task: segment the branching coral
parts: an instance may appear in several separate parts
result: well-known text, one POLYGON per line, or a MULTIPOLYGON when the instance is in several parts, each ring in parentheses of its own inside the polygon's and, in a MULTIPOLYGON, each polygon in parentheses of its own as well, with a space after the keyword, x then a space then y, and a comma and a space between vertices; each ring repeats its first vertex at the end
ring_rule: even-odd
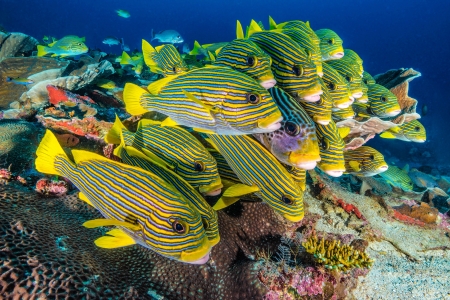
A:
POLYGON ((336 269, 346 271, 355 268, 369 268, 372 266, 373 262, 365 252, 361 252, 348 245, 341 245, 340 241, 334 240, 330 241, 323 238, 319 240, 316 235, 312 235, 302 244, 308 253, 312 254, 318 263, 323 264, 328 269, 336 269))

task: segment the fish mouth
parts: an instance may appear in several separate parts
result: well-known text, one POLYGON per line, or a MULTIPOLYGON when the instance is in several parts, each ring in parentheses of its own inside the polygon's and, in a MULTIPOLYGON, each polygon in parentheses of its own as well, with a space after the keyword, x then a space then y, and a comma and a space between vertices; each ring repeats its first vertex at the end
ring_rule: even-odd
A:
MULTIPOLYGON (((196 260, 191 261, 187 261, 183 260, 183 262, 190 264, 195 264, 197 265, 204 264, 209 260, 210 256, 210 252, 207 253, 207 254, 200 258, 196 260)), ((183 251, 182 255, 182 259, 183 259, 184 253, 183 251)))
POLYGON ((202 264, 206 263, 209 259, 210 257, 211 247, 210 242, 207 240, 206 236, 202 242, 203 245, 199 248, 195 250, 191 251, 182 251, 180 257, 180 261, 191 264, 202 264))
POLYGON ((364 97, 361 97, 357 99, 357 102, 360 103, 367 103, 369 99, 366 97, 362 98, 364 97))
POLYGON ((296 215, 284 214, 283 217, 288 220, 292 222, 298 222, 302 220, 304 216, 303 212, 302 214, 298 215, 296 215))
POLYGON ((351 104, 351 102, 348 102, 344 103, 336 104, 336 107, 340 109, 344 109, 349 107, 351 104))
POLYGON ((268 89, 269 89, 275 86, 277 82, 275 82, 277 81, 273 78, 265 80, 260 80, 259 83, 263 88, 268 89))
POLYGON ((377 171, 382 172, 386 171, 388 169, 388 165, 383 165, 379 167, 377 171))
POLYGON ((204 194, 206 196, 216 196, 220 194, 222 190, 223 186, 223 184, 221 183, 217 185, 203 186, 202 185, 199 189, 200 193, 204 194))
POLYGON ((266 132, 271 132, 277 130, 281 127, 281 122, 283 118, 280 111, 278 109, 278 111, 258 121, 258 128, 263 129, 265 133, 266 132))
POLYGON ((333 53, 330 53, 330 58, 333 59, 342 59, 340 58, 344 57, 344 53, 342 49, 341 51, 339 48, 339 50, 333 53))
POLYGON ((343 175, 344 171, 330 170, 326 171, 323 171, 328 175, 334 177, 339 177, 343 175))
POLYGON ((307 162, 299 163, 295 165, 298 169, 299 168, 306 170, 310 170, 314 169, 317 165, 317 162, 315 161, 310 161, 312 162, 307 162))
POLYGON ((363 96, 363 92, 362 91, 359 91, 352 93, 352 96, 357 99, 362 97, 363 96))
MULTIPOLYGON (((317 166, 317 162, 320 161, 320 155, 312 155, 298 154, 294 152, 292 152, 289 156, 288 160, 289 164, 290 164, 298 168, 306 170, 311 170, 315 168, 317 166)), ((315 152, 314 150, 311 151, 315 152)))
POLYGON ((320 96, 324 93, 323 92, 320 85, 317 85, 317 87, 315 87, 305 92, 298 92, 297 95, 300 101, 309 102, 316 102, 320 100, 320 96))
POLYGON ((328 125, 331 121, 330 119, 323 119, 317 118, 313 118, 315 122, 321 125, 325 125, 324 126, 328 125))
POLYGON ((412 141, 419 143, 423 143, 427 140, 425 139, 412 139, 412 141))
POLYGON ((400 108, 396 108, 394 109, 390 109, 386 111, 385 115, 391 117, 398 115, 401 111, 401 109, 400 108))

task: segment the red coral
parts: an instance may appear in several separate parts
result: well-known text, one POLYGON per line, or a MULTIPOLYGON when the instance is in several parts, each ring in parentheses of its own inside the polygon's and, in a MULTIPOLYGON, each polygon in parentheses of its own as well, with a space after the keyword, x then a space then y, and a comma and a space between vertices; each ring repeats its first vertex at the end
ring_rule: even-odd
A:
POLYGON ((394 209, 393 212, 393 217, 398 220, 410 224, 414 225, 423 226, 425 225, 425 223, 421 221, 406 215, 405 215, 394 209))
POLYGON ((37 192, 46 196, 62 196, 66 194, 68 190, 67 183, 64 181, 52 181, 48 179, 44 178, 39 180, 38 180, 36 184, 36 189, 35 189, 37 192))
POLYGON ((366 220, 357 207, 352 204, 347 203, 343 200, 341 199, 339 199, 335 202, 340 206, 348 213, 354 213, 359 219, 366 220))

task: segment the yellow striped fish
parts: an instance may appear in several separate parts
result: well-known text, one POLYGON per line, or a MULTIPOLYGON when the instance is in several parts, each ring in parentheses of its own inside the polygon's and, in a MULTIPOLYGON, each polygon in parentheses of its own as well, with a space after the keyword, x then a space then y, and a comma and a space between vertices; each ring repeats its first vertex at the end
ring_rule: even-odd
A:
POLYGON ((122 159, 123 162, 129 165, 139 167, 156 175, 175 187, 186 199, 192 203, 201 215, 206 234, 211 245, 211 247, 217 244, 220 239, 218 228, 217 214, 205 200, 190 184, 177 174, 169 170, 166 166, 160 165, 156 163, 134 147, 125 145, 123 137, 121 143, 114 151, 114 154, 122 159))
POLYGON ((332 111, 332 117, 335 122, 336 122, 348 119, 353 119, 355 115, 355 113, 352 106, 349 106, 349 107, 342 109, 337 109, 332 111))
POLYGON ((142 40, 142 50, 145 63, 150 69, 154 73, 158 73, 166 76, 178 74, 186 72, 190 69, 182 58, 180 54, 173 44, 165 44, 154 48, 150 43, 145 40, 142 40))
POLYGON ((199 141, 191 134, 186 130, 178 126, 170 127, 161 127, 161 122, 153 121, 145 119, 140 120, 136 133, 128 131, 116 116, 115 123, 104 139, 107 143, 120 144, 122 135, 127 146, 131 146, 142 152, 155 162, 167 166, 174 172, 180 176, 195 188, 199 189, 200 193, 210 196, 218 195, 221 192, 222 184, 218 173, 216 161, 199 141))
POLYGON ((363 92, 361 84, 362 84, 362 79, 357 68, 357 65, 353 63, 350 59, 343 58, 336 60, 332 60, 327 63, 341 74, 348 83, 352 97, 357 99, 363 96, 363 92))
POLYGON ((366 177, 373 176, 387 170, 388 166, 384 159, 384 156, 374 148, 366 146, 362 146, 353 150, 344 151, 344 155, 345 163, 346 173, 366 177))
POLYGON ((177 124, 192 127, 197 131, 206 133, 227 134, 233 135, 269 132, 279 129, 282 118, 281 113, 267 90, 260 86, 255 80, 244 74, 226 67, 211 66, 192 70, 186 73, 163 78, 149 85, 148 92, 136 85, 129 83, 125 85, 123 96, 127 112, 133 115, 139 115, 151 111, 157 111, 170 117, 163 123, 163 127, 177 124))
POLYGON ((323 125, 328 125, 332 118, 332 113, 333 99, 324 81, 320 78, 319 80, 321 84, 321 86, 323 93, 320 97, 320 100, 316 102, 300 102, 300 104, 305 110, 312 119, 316 123, 323 125))
POLYGON ((367 104, 355 103, 353 107, 357 114, 364 117, 393 117, 399 114, 401 110, 396 96, 386 88, 377 84, 368 85, 368 96, 369 100, 367 104))
POLYGON ((304 169, 297 168, 292 166, 285 165, 285 167, 288 173, 289 173, 296 183, 300 190, 304 192, 306 189, 306 172, 308 172, 304 169))
POLYGON ((213 149, 208 149, 208 150, 212 156, 213 156, 217 163, 217 166, 220 177, 223 180, 227 180, 233 182, 240 182, 239 178, 234 172, 228 164, 226 160, 217 150, 213 149))
POLYGON ((131 245, 137 243, 156 252, 161 255, 176 260, 193 264, 202 264, 207 262, 211 248, 198 210, 172 185, 166 182, 153 173, 131 166, 113 161, 97 154, 86 151, 78 150, 71 151, 75 161, 71 161, 59 144, 54 135, 48 129, 37 150, 36 168, 39 172, 67 177, 80 191, 80 198, 95 207, 106 218, 93 220, 83 223, 85 227, 91 228, 103 226, 119 226, 121 230, 115 229, 95 241, 97 246, 105 248, 113 248, 131 245))
POLYGON ((342 45, 343 43, 342 39, 333 31, 329 29, 320 29, 315 31, 320 40, 320 46, 322 58, 322 61, 336 60, 344 57, 344 50, 342 45))
POLYGON ((357 100, 358 103, 367 103, 369 101, 368 96, 368 86, 363 82, 361 82, 362 94, 363 95, 359 98, 357 100))
POLYGON ((239 178, 242 184, 237 184, 227 189, 214 207, 216 210, 227 206, 239 200, 240 196, 251 193, 256 193, 258 197, 271 206, 277 212, 292 222, 298 222, 304 217, 303 200, 303 193, 299 190, 291 176, 272 154, 256 141, 248 136, 234 136, 208 135, 208 140, 225 158, 230 166, 239 178))
POLYGON ((354 99, 351 94, 348 83, 341 74, 340 74, 326 62, 323 65, 324 74, 322 78, 325 83, 327 87, 329 92, 333 99, 333 107, 342 109, 349 107, 353 103, 354 99))
POLYGON ((357 68, 361 77, 363 76, 364 69, 363 68, 363 61, 358 54, 354 51, 350 49, 344 49, 344 58, 346 58, 352 60, 357 66, 357 68))
POLYGON ((363 83, 367 85, 376 84, 376 83, 375 79, 368 73, 369 72, 363 71, 362 77, 363 79, 363 83))
POLYGON ((395 187, 401 188, 404 191, 412 191, 414 183, 408 175, 409 170, 409 166, 407 165, 402 169, 399 168, 395 166, 389 165, 388 164, 388 168, 385 172, 378 174, 382 177, 390 184, 395 187))
MULTIPOLYGON (((308 101, 312 102, 319 101, 322 93, 321 87, 318 78, 316 67, 309 59, 305 51, 287 35, 277 32, 263 31, 253 19, 249 29, 249 39, 256 44, 272 58, 272 70, 275 76, 278 86, 282 88, 299 101, 308 101)), ((238 21, 238 35, 243 35, 241 25, 238 21)))
POLYGON ((281 124, 281 128, 271 133, 254 134, 255 138, 265 147, 281 162, 285 164, 294 166, 305 169, 313 169, 320 159, 315 127, 314 123, 298 102, 280 88, 275 87, 269 90, 269 91, 282 113, 283 117, 281 124))
POLYGON ((345 169, 345 163, 344 158, 343 151, 345 144, 343 140, 340 135, 339 131, 333 120, 327 126, 316 124, 316 130, 319 143, 320 154, 321 160, 318 164, 318 168, 327 174, 334 177, 340 177, 344 173, 345 169))
POLYGON ((402 124, 402 125, 391 128, 384 132, 380 134, 380 137, 390 139, 397 139, 410 142, 415 142, 422 143, 426 141, 426 131, 423 125, 417 120, 415 120, 402 124))
POLYGON ((271 58, 254 43, 252 41, 243 39, 236 39, 229 43, 221 49, 212 65, 218 66, 229 67, 235 70, 243 73, 253 78, 260 83, 262 87, 268 89, 274 86, 277 83, 271 70, 271 58))

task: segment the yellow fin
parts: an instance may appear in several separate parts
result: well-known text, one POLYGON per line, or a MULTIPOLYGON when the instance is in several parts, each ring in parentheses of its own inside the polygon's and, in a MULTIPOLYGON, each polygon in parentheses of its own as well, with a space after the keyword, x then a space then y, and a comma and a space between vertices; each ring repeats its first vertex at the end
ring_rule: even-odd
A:
POLYGON ((214 55, 215 53, 216 58, 218 56, 220 52, 223 48, 224 47, 219 47, 221 48, 216 49, 214 55))
POLYGON ((237 39, 243 39, 245 38, 242 26, 240 22, 238 21, 237 20, 236 35, 237 39))
POLYGON ((200 53, 200 49, 203 47, 197 42, 199 41, 194 41, 194 44, 193 48, 189 53, 189 55, 199 55, 200 53))
POLYGON ((356 161, 350 161, 349 164, 350 167, 357 172, 359 172, 361 169, 359 163, 356 161))
POLYGON ((124 51, 123 50, 122 56, 120 62, 121 65, 125 65, 129 64, 134 65, 134 63, 130 56, 124 51))
POLYGON ((142 40, 142 50, 145 63, 150 69, 157 64, 154 59, 155 52, 156 52, 155 48, 152 47, 150 43, 143 39, 142 40))
POLYGON ((211 61, 211 62, 215 62, 216 58, 212 52, 208 51, 207 51, 209 58, 211 61))
POLYGON ((230 198, 222 197, 216 202, 216 203, 213 207, 213 209, 217 211, 227 207, 233 204, 239 200, 239 197, 230 198))
POLYGON ((125 149, 129 155, 135 156, 143 158, 142 155, 145 155, 146 157, 145 159, 148 161, 156 163, 157 165, 171 169, 173 169, 173 167, 168 165, 168 163, 159 157, 149 150, 145 149, 141 149, 141 151, 134 149, 140 153, 141 154, 138 154, 134 151, 132 150, 135 148, 131 147, 126 147, 125 149), (137 155, 132 155, 135 154, 137 155))
POLYGON ((310 23, 311 22, 307 21, 304 23, 310 28, 311 28, 310 23))
POLYGON ((172 75, 158 80, 149 84, 147 88, 150 93, 154 95, 156 95, 160 93, 161 89, 165 87, 167 84, 179 76, 177 75, 172 75))
POLYGON ((357 115, 362 117, 366 117, 370 118, 371 116, 369 114, 362 112, 357 112, 357 115))
POLYGON ((394 136, 391 132, 385 131, 386 132, 382 132, 380 135, 381 138, 391 139, 395 139, 396 138, 395 135, 394 136))
POLYGON ((251 20, 251 21, 248 31, 248 35, 247 37, 251 36, 252 34, 256 32, 260 32, 263 31, 259 25, 255 20, 251 20))
POLYGON ((52 47, 56 44, 57 40, 55 40, 53 41, 46 46, 51 47, 52 47))
POLYGON ((123 130, 127 130, 127 129, 122 123, 118 117, 117 114, 115 120, 115 121, 112 128, 111 128, 107 134, 104 139, 106 143, 113 144, 120 144, 121 140, 121 137, 120 137, 123 130))
POLYGON ((147 126, 158 125, 160 126, 163 123, 160 121, 153 120, 147 119, 142 119, 138 122, 138 126, 137 128, 138 130, 143 128, 147 126))
POLYGON ((211 130, 200 128, 192 128, 194 131, 207 134, 215 134, 217 133, 211 130))
POLYGON ((260 190, 256 185, 251 186, 244 184, 239 183, 230 187, 223 193, 222 197, 232 198, 233 197, 238 197, 252 193, 256 192, 260 190))
POLYGON ((205 138, 205 142, 206 140, 212 147, 213 145, 213 147, 216 151, 220 153, 219 149, 218 148, 210 138, 205 138))
POLYGON ((84 150, 72 150, 72 154, 76 164, 78 164, 84 161, 95 160, 104 160, 109 161, 109 159, 99 154, 92 152, 84 150))
POLYGON ((341 138, 344 138, 350 133, 351 129, 352 128, 346 127, 339 127, 338 130, 341 138))
POLYGON ((205 109, 209 112, 210 112, 210 108, 205 105, 202 101, 197 98, 192 94, 189 92, 185 90, 182 90, 182 91, 186 96, 187 98, 191 100, 195 103, 199 105, 205 109))
POLYGON ((42 173, 49 174, 58 175, 62 175, 59 171, 55 169, 54 164, 56 158, 59 157, 70 162, 68 157, 60 145, 56 137, 51 131, 47 129, 46 132, 39 145, 36 152, 37 157, 35 161, 36 170, 42 173))
POLYGON ((273 18, 270 16, 269 17, 269 23, 271 31, 273 29, 277 29, 277 25, 273 18))
POLYGON ((95 228, 105 226, 122 226, 134 231, 140 230, 142 228, 138 225, 132 224, 128 222, 116 220, 114 219, 95 219, 84 222, 82 225, 87 228, 95 228))
POLYGON ((114 229, 106 233, 107 235, 99 238, 94 241, 95 245, 101 248, 105 248, 109 249, 122 247, 129 246, 136 244, 136 243, 133 238, 132 238, 120 229, 114 229))
POLYGON ((388 130, 395 133, 399 133, 401 130, 402 129, 398 126, 394 126, 396 127, 393 127, 389 129, 388 130))
POLYGON ((37 56, 39 57, 44 56, 48 53, 50 52, 47 51, 48 47, 41 45, 37 45, 37 51, 38 49, 37 56))
POLYGON ((161 124, 162 127, 167 126, 169 127, 178 126, 178 123, 169 117, 167 117, 161 124))
POLYGON ((79 199, 85 202, 91 206, 94 206, 90 200, 81 192, 79 192, 78 195, 79 199))
POLYGON ((135 84, 131 83, 126 83, 123 92, 123 97, 126 107, 126 111, 132 115, 139 115, 148 112, 148 110, 144 108, 141 104, 141 97, 146 94, 148 94, 148 92, 144 89, 135 84))

